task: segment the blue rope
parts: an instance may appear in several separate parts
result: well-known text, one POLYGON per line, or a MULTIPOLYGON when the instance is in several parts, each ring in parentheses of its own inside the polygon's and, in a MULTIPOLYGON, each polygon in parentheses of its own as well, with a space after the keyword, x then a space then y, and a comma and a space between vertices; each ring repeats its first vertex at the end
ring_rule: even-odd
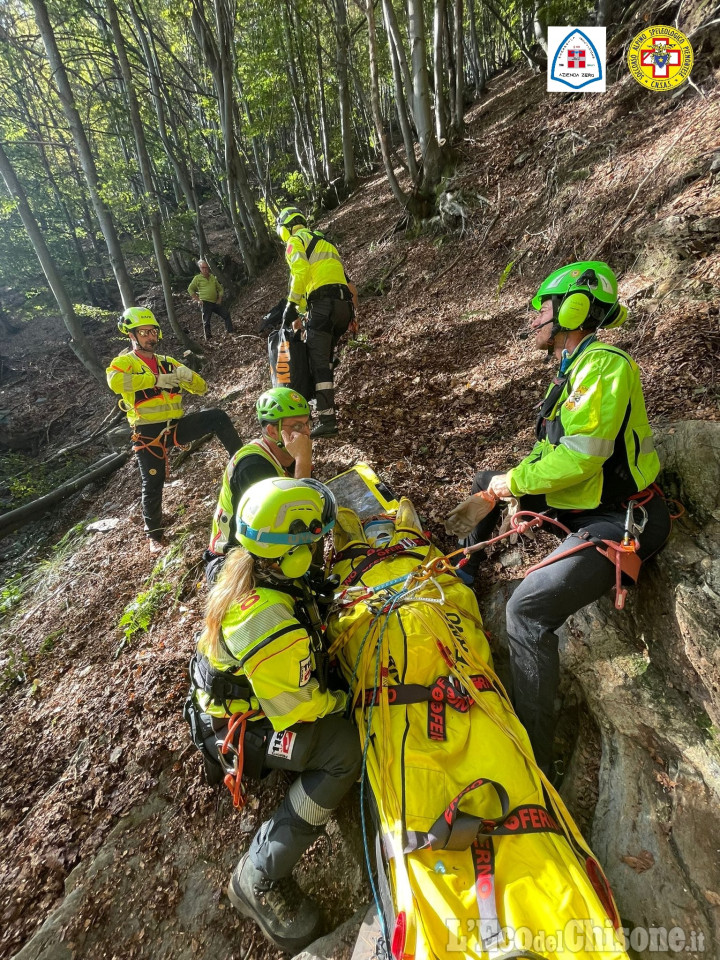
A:
POLYGON ((381 628, 377 641, 375 671, 373 693, 369 707, 366 728, 366 734, 363 750, 360 787, 361 813, 361 824, 364 853, 368 875, 379 921, 382 935, 388 952, 390 948, 390 943, 378 891, 374 880, 366 824, 364 799, 365 793, 365 784, 367 777, 367 756, 370 742, 372 717, 379 686, 380 656, 383 637, 389 623, 390 617, 405 593, 401 590, 385 608, 373 617, 369 628, 362 642, 361 650, 358 654, 353 674, 353 680, 359 663, 360 654, 372 628, 377 622, 380 617, 384 615, 385 620, 381 628))

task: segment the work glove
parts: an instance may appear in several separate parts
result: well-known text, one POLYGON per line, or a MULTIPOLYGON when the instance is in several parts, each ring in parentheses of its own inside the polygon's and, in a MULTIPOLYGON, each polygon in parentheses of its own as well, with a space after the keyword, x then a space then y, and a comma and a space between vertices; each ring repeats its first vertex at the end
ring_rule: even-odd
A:
POLYGON ((177 389, 179 386, 179 380, 177 372, 173 372, 171 373, 159 373, 156 377, 156 386, 163 390, 177 389))
POLYGON ((193 377, 193 372, 188 366, 181 364, 175 368, 175 373, 179 382, 191 383, 193 377))
POLYGON ((283 326, 289 326, 294 322, 298 316, 298 312, 297 305, 290 301, 288 301, 283 312, 283 326))
POLYGON ((445 520, 445 529, 448 534, 456 536, 460 539, 464 539, 470 534, 480 521, 486 517, 494 508, 497 502, 494 496, 486 491, 482 491, 471 496, 462 502, 450 512, 445 520))

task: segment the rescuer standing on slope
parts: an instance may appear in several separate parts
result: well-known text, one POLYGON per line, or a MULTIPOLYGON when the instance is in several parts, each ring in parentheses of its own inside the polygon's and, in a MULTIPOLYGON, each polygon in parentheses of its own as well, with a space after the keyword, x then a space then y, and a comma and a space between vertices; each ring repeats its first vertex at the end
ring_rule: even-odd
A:
POLYGON ((171 357, 157 354, 156 347, 163 334, 151 310, 134 307, 126 309, 117 328, 131 339, 132 350, 121 354, 113 359, 106 371, 108 385, 113 392, 122 395, 119 404, 126 414, 133 432, 133 449, 136 454, 142 480, 142 506, 145 528, 151 552, 159 552, 163 545, 162 496, 166 476, 168 448, 187 444, 209 433, 215 434, 231 456, 241 445, 241 440, 227 413, 215 407, 184 416, 182 391, 200 395, 206 392, 206 383, 197 373, 171 357))
POLYGON ((305 326, 308 358, 313 378, 319 423, 311 432, 312 438, 335 437, 338 433, 333 380, 333 362, 335 347, 354 319, 353 299, 338 251, 320 232, 308 230, 305 215, 297 207, 287 207, 280 212, 276 226, 277 234, 286 245, 285 253, 290 272, 290 286, 283 318, 284 323, 299 328, 298 307, 304 298, 307 302, 308 318, 305 326))

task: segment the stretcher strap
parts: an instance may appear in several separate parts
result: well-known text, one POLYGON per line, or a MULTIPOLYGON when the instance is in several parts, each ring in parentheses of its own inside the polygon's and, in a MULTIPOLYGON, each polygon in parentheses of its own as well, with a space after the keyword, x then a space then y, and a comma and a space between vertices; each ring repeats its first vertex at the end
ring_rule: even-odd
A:
MULTIPOLYGON (((364 694, 364 708, 378 704, 386 696, 388 705, 405 705, 428 702, 427 734, 429 739, 436 741, 446 741, 446 705, 460 713, 467 713, 475 703, 473 699, 455 686, 451 677, 442 676, 437 678, 430 687, 419 684, 398 684, 371 690, 366 690, 364 694)), ((493 692, 494 688, 489 678, 483 675, 474 675, 470 678, 477 692, 493 692)), ((355 709, 360 705, 361 698, 360 693, 354 704, 355 709)))
POLYGON ((475 881, 475 890, 480 922, 480 928, 479 932, 484 950, 489 950, 496 946, 503 936, 497 910, 497 902, 495 888, 495 857, 492 837, 476 837, 471 846, 475 881))
MULTIPOLYGON (((343 586, 353 586, 369 570, 379 563, 403 553, 407 553, 414 547, 428 546, 429 542, 425 538, 419 536, 415 537, 407 537, 387 547, 379 548, 368 548, 363 544, 361 550, 363 556, 359 563, 342 582, 343 586)), ((342 560, 352 556, 353 548, 349 546, 347 550, 343 551, 334 558, 334 565, 342 560)))

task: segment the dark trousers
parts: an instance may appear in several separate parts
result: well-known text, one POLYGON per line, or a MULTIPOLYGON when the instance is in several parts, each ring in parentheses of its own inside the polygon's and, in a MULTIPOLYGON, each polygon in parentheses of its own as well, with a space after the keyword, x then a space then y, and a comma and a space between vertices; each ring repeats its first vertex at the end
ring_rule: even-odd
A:
MULTIPOLYGON (((300 773, 271 817, 261 825, 251 843, 249 855, 254 865, 272 880, 289 876, 303 853, 318 837, 331 815, 358 777, 362 758, 358 730, 342 716, 332 715, 310 722, 298 723, 285 731, 275 732, 267 719, 249 723, 245 741, 245 761, 248 772, 259 769, 262 775, 274 769, 300 773)), ((217 738, 221 740, 227 727, 217 732, 217 738)))
POLYGON ((221 442, 231 457, 240 447, 242 442, 227 413, 217 408, 213 408, 190 414, 171 422, 139 426, 135 431, 142 439, 140 443, 160 437, 167 426, 169 431, 163 435, 161 442, 135 450, 142 481, 142 507, 146 534, 152 539, 160 540, 163 534, 162 515, 162 494, 165 481, 167 451, 173 447, 185 445, 207 434, 214 434, 221 442))
POLYGON ((335 349, 340 339, 346 332, 353 317, 353 308, 351 300, 320 298, 309 300, 309 316, 306 326, 308 359, 314 383, 318 417, 333 421, 335 417, 335 405, 333 375, 333 358, 335 349))
POLYGON ((229 311, 223 304, 202 300, 202 320, 204 336, 206 340, 211 340, 211 318, 214 312, 222 318, 226 332, 233 332, 233 327, 229 311))
MULTIPOLYGON (((552 762, 554 729, 554 703, 559 681, 558 630, 571 615, 606 594, 615 583, 615 565, 593 548, 586 548, 578 553, 556 561, 529 574, 516 588, 506 607, 506 623, 514 691, 513 698, 516 711, 528 733, 538 764, 548 772, 552 762)), ((619 542, 624 534, 626 509, 620 505, 602 506, 577 513, 570 511, 553 511, 555 516, 572 531, 549 556, 559 556, 583 541, 579 534, 586 532, 593 537, 619 542)), ((637 537, 640 543, 639 555, 644 561, 662 547, 670 533, 670 519, 666 503, 656 495, 646 506, 648 518, 644 531, 637 537)), ((499 507, 481 522, 464 544, 469 545, 489 538, 500 511, 499 507)), ((543 496, 520 497, 521 509, 538 510, 548 509, 543 496)), ((477 474, 472 489, 474 493, 487 488, 496 471, 483 471, 477 474)), ((552 524, 545 528, 552 532, 552 524)))

